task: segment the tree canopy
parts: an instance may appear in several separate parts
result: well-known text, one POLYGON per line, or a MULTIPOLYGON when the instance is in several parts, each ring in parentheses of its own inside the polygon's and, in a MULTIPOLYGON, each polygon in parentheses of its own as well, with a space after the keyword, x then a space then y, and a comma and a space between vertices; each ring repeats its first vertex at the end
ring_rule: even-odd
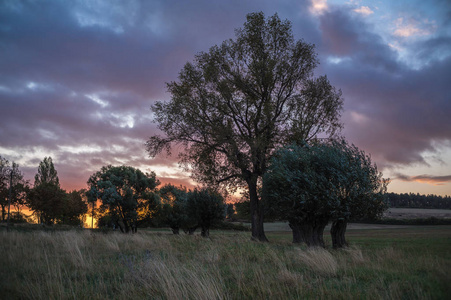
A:
POLYGON ((197 189, 197 188, 188 193, 186 209, 188 217, 192 220, 196 222, 196 226, 201 227, 201 236, 205 237, 209 237, 209 229, 214 223, 224 219, 226 215, 226 207, 222 195, 211 189, 205 188, 197 189))
POLYGON ((6 209, 9 204, 9 200, 11 200, 10 204, 14 206, 19 213, 21 208, 26 202, 27 193, 29 189, 29 183, 24 178, 22 173, 19 169, 19 165, 17 163, 13 162, 10 164, 8 160, 0 156, 0 204, 2 212, 1 213, 1 220, 5 222, 6 214, 6 209))
POLYGON ((163 219, 163 223, 170 227, 174 234, 179 234, 179 229, 188 226, 188 218, 186 212, 186 208, 188 192, 187 192, 186 188, 180 187, 180 188, 170 184, 168 184, 159 189, 159 193, 161 201, 160 217, 163 219))
POLYGON ((59 219, 62 224, 75 225, 83 225, 85 217, 85 215, 88 211, 88 207, 87 202, 84 198, 85 196, 85 190, 76 191, 75 190, 65 194, 64 201, 63 200, 61 215, 59 219))
POLYGON ((95 199, 101 200, 102 204, 100 208, 107 209, 114 219, 118 220, 117 224, 123 232, 136 232, 137 228, 138 215, 137 211, 140 205, 148 205, 147 201, 155 201, 154 190, 159 183, 154 172, 144 173, 138 169, 128 166, 113 166, 109 165, 101 168, 101 170, 91 175, 88 181, 89 190, 87 193, 90 203, 95 199))
POLYGON ((59 179, 51 157, 45 157, 40 163, 38 168, 38 172, 35 176, 35 180, 34 184, 35 186, 39 185, 43 183, 50 183, 59 186, 59 179))
POLYGON ((231 191, 239 185, 248 189, 250 201, 253 239, 267 241, 263 227, 263 210, 257 188, 266 169, 269 160, 276 147, 299 140, 311 141, 319 135, 331 136, 341 128, 340 113, 342 106, 341 92, 336 90, 329 82, 326 76, 314 77, 313 72, 318 63, 313 45, 300 40, 295 40, 288 20, 283 21, 276 15, 266 18, 262 12, 248 14, 244 27, 236 30, 236 37, 195 56, 194 62, 186 64, 180 72, 179 81, 167 84, 172 97, 169 102, 157 102, 152 108, 158 126, 166 136, 152 136, 147 143, 147 149, 151 157, 165 150, 169 153, 173 143, 183 144, 185 150, 180 153, 180 162, 192 171, 192 175, 196 180, 213 185, 220 184, 231 191))
POLYGON ((30 209, 34 211, 34 213, 38 219, 38 222, 42 222, 46 224, 52 224, 60 218, 64 209, 64 205, 66 194, 66 192, 60 188, 58 176, 51 157, 45 157, 40 163, 38 167, 38 171, 35 177, 34 187, 30 191, 28 195, 27 204, 30 209))
POLYGON ((62 215, 65 208, 64 206, 66 198, 66 192, 57 185, 51 182, 42 182, 31 189, 28 196, 28 207, 33 211, 39 222, 49 225, 54 224, 62 215))
POLYGON ((347 221, 378 217, 386 209, 384 197, 388 180, 383 179, 376 166, 372 164, 370 157, 353 145, 349 144, 343 140, 333 140, 328 142, 289 146, 279 149, 273 157, 268 171, 265 175, 263 181, 263 195, 267 205, 281 218, 288 220, 293 231, 293 242, 305 242, 311 246, 324 246, 323 233, 325 227, 329 221, 333 221, 331 233, 335 247, 343 247, 346 243, 344 237, 347 221))

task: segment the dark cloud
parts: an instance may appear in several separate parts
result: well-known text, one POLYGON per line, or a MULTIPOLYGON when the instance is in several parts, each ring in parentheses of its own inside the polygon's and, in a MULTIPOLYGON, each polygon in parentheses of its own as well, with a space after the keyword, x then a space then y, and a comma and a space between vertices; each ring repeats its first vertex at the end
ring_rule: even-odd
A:
POLYGON ((341 76, 351 75, 353 79, 353 86, 347 86, 343 87, 347 99, 345 116, 347 120, 346 133, 360 143, 371 149, 373 153, 379 154, 385 161, 399 163, 408 163, 421 160, 420 154, 425 151, 434 149, 433 142, 451 140, 451 124, 449 120, 451 109, 451 102, 449 96, 445 92, 447 88, 446 78, 451 78, 451 57, 444 61, 433 64, 421 71, 403 71, 395 74, 373 72, 366 70, 362 72, 350 69, 348 74, 341 72, 341 76), (362 118, 358 119, 357 114, 361 114, 362 118))
MULTIPOLYGON (((245 3, 241 1, 223 2, 197 1, 170 3, 163 1, 94 2, 89 5, 82 1, 65 2, 43 1, 35 2, 7 1, 0 4, 0 94, 2 105, 0 116, 0 146, 7 150, 9 157, 22 162, 24 171, 30 180, 44 156, 52 155, 62 183, 71 188, 83 186, 90 174, 107 164, 127 164, 149 169, 165 166, 176 168, 176 157, 160 157, 150 160, 145 151, 144 143, 147 138, 158 131, 151 121, 150 106, 154 100, 168 99, 165 83, 175 79, 183 64, 193 59, 195 54, 234 36, 234 29, 244 24, 246 13, 263 10, 270 16, 277 11, 282 18, 292 15, 307 14, 306 5, 297 4, 300 11, 293 12, 290 1, 280 3, 279 8, 271 2, 250 1, 245 3)), ((314 24, 308 18, 296 22, 297 31, 305 32, 314 31, 314 24)), ((178 180, 167 173, 161 175, 191 185, 187 175, 180 171, 178 180)))
POLYGON ((417 60, 422 62, 426 64, 436 63, 440 63, 442 59, 447 57, 451 51, 451 36, 437 36, 439 37, 432 38, 425 41, 421 41, 415 44, 413 48, 415 51, 414 58, 417 60))
POLYGON ((363 66, 354 66, 354 68, 364 67, 387 72, 393 72, 399 69, 396 59, 396 54, 383 40, 381 36, 373 33, 369 27, 360 16, 351 15, 348 10, 334 8, 320 16, 320 26, 322 37, 322 43, 320 50, 323 55, 323 59, 327 59, 327 56, 335 56, 351 60, 355 64, 363 63, 363 66))
POLYGON ((422 47, 417 53, 424 65, 420 70, 412 69, 398 59, 396 53, 360 19, 343 10, 333 9, 320 17, 323 40, 321 51, 323 61, 332 56, 343 59, 338 63, 329 62, 322 69, 334 84, 342 89, 345 100, 344 120, 345 124, 345 135, 358 145, 373 154, 373 158, 385 167, 394 163, 407 164, 424 160, 421 154, 425 151, 434 151, 434 141, 451 141, 451 124, 448 120, 451 112, 451 99, 447 90, 451 76, 451 51, 447 43, 450 37, 444 36, 430 38, 431 46, 424 39, 421 43, 422 47), (441 59, 437 59, 437 52, 442 53, 441 59))

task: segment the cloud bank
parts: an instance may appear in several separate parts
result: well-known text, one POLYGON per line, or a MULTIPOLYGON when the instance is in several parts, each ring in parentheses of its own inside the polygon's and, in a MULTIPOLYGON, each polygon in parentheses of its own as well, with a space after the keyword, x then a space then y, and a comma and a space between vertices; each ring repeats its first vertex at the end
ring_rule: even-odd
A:
MULTIPOLYGON (((345 98, 344 135, 371 155, 381 168, 394 168, 419 163, 428 163, 423 155, 425 151, 434 152, 437 144, 446 145, 451 141, 451 101, 448 82, 451 77, 451 32, 449 18, 450 8, 445 1, 433 2, 423 10, 429 14, 427 20, 412 8, 396 12, 393 7, 376 8, 368 4, 330 3, 326 1, 234 1, 220 2, 199 0, 174 2, 164 1, 70 1, 3 1, 0 5, 0 154, 19 163, 28 178, 32 178, 41 159, 52 155, 62 183, 68 189, 84 187, 89 176, 105 164, 124 164, 154 171, 162 181, 190 184, 189 175, 177 166, 176 157, 159 157, 149 160, 143 143, 152 135, 159 133, 149 108, 157 100, 170 100, 170 95, 166 93, 166 83, 175 80, 183 65, 193 59, 195 54, 234 36, 234 29, 243 26, 247 12, 262 11, 268 16, 276 13, 292 22, 295 37, 315 44, 321 64, 317 74, 327 74, 332 84, 341 89, 345 98), (392 18, 386 19, 387 12, 392 12, 392 18)), ((443 157, 444 164, 451 164, 451 158, 443 157)), ((407 178, 413 178, 419 174, 409 174, 407 178)))

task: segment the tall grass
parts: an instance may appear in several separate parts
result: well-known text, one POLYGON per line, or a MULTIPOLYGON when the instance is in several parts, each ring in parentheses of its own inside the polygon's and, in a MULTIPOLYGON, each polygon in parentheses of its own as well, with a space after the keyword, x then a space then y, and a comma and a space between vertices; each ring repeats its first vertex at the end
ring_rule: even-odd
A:
MULTIPOLYGON (((1 231, 0 236, 0 299, 214 299, 385 299, 445 299, 449 294, 449 284, 451 277, 451 255, 437 255, 451 245, 449 232, 436 237, 436 241, 442 241, 436 252, 434 247, 414 249, 416 241, 398 247, 395 240, 385 237, 386 245, 381 246, 384 237, 368 238, 369 244, 365 245, 356 237, 356 245, 344 250, 310 249, 292 244, 282 237, 277 243, 259 243, 250 241, 248 233, 236 234, 212 232, 212 239, 203 239, 198 236, 174 235, 143 231, 133 235, 95 233, 88 231, 44 232, 11 232, 1 231)), ((427 238, 434 240, 433 234, 427 238)))

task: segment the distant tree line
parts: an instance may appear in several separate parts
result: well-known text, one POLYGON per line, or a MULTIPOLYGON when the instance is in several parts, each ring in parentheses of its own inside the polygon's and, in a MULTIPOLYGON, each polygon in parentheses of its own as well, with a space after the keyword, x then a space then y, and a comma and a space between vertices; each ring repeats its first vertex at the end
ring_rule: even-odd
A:
MULTIPOLYGON (((138 169, 128 166, 105 166, 91 176, 88 181, 88 190, 67 192, 60 187, 58 175, 51 158, 47 157, 40 162, 33 186, 24 181, 17 164, 10 165, 6 159, 2 159, 1 179, 2 215, 4 220, 7 200, 16 205, 24 204, 30 208, 38 222, 49 225, 56 224, 83 225, 88 209, 88 203, 92 208, 90 214, 98 219, 98 227, 108 227, 117 228, 126 233, 135 233, 140 226, 166 226, 171 228, 174 234, 179 234, 181 229, 189 235, 200 227, 202 237, 208 237, 211 227, 234 214, 233 206, 226 204, 217 184, 188 191, 184 186, 177 187, 169 184, 158 189, 159 183, 154 172, 144 173, 138 169)), ((334 247, 343 247, 347 245, 345 238, 347 223, 354 220, 378 218, 386 208, 385 195, 387 182, 372 163, 370 157, 353 145, 349 145, 344 139, 329 139, 294 144, 277 149, 268 163, 268 168, 257 190, 262 200, 261 207, 268 219, 287 220, 293 232, 293 243, 305 243, 309 246, 324 247, 323 233, 326 225, 332 221, 331 235, 334 247)), ((236 213, 252 216, 251 202, 236 203, 236 213)), ((244 198, 250 195, 244 192, 244 198)))
POLYGON ((11 222, 26 222, 31 220, 20 211, 25 206, 33 211, 33 216, 38 223, 50 225, 55 224, 77 225, 82 226, 87 210, 87 204, 85 200, 85 190, 67 192, 60 187, 58 176, 51 157, 46 157, 40 162, 33 186, 24 179, 22 173, 19 169, 19 165, 15 163, 10 164, 6 158, 0 157, 0 203, 2 211, 2 221, 5 221, 8 205, 14 206, 16 212, 11 214, 11 222))
POLYGON ((418 208, 441 209, 451 209, 451 196, 447 196, 433 195, 431 194, 425 195, 410 193, 403 193, 399 194, 395 193, 387 193, 387 197, 390 207, 399 208, 418 208))
POLYGON ((143 173, 138 169, 128 166, 105 166, 91 176, 88 181, 89 189, 67 192, 60 187, 59 178, 51 157, 46 157, 40 162, 33 186, 29 182, 24 180, 18 164, 14 163, 10 164, 5 158, 0 157, 0 200, 2 222, 8 217, 8 208, 9 202, 17 210, 13 215, 12 222, 27 222, 32 221, 21 213, 20 209, 25 206, 33 212, 32 216, 38 223, 47 225, 60 224, 83 226, 89 209, 90 215, 98 220, 97 226, 119 228, 123 233, 136 232, 138 227, 151 226, 169 226, 176 235, 182 230, 189 234, 193 234, 197 228, 201 229, 201 236, 208 237, 210 228, 224 220, 227 213, 233 214, 233 207, 227 206, 223 196, 213 188, 197 188, 189 190, 182 186, 178 187, 168 184, 158 189, 159 182, 156 178, 155 173, 143 173))
POLYGON ((221 194, 212 188, 197 188, 188 191, 184 186, 177 187, 169 184, 158 189, 159 182, 156 178, 155 173, 144 173, 135 168, 127 166, 106 166, 91 176, 88 181, 89 189, 87 193, 89 203, 95 203, 98 199, 101 204, 98 210, 98 226, 116 227, 125 233, 136 232, 138 227, 147 226, 167 226, 171 228, 174 234, 179 234, 181 228, 185 233, 193 234, 197 228, 201 228, 201 235, 209 238, 209 231, 212 225, 223 220, 226 215, 227 207, 221 194))
MULTIPOLYGON (((430 194, 426 195, 417 194, 413 193, 398 193, 386 192, 386 198, 387 206, 395 208, 414 208, 437 209, 451 209, 451 196, 443 196, 430 194)), ((233 218, 249 221, 250 217, 249 201, 243 199, 233 205, 236 212, 233 218)), ((271 215, 268 215, 267 220, 272 220, 271 215)), ((380 219, 379 222, 383 222, 380 219)))

